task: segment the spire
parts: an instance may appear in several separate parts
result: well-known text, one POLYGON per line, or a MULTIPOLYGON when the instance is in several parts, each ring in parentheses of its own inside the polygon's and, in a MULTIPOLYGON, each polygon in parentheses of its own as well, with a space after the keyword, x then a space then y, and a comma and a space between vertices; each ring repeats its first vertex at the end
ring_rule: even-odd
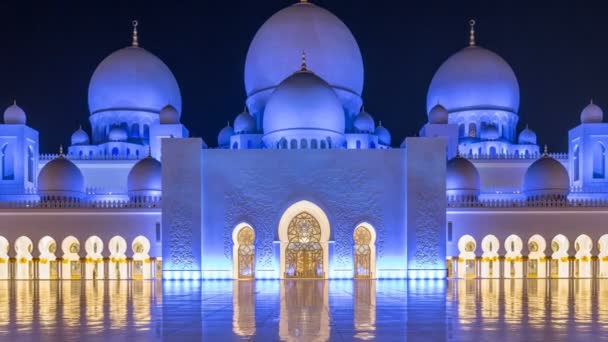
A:
POLYGON ((477 22, 473 19, 472 19, 470 20, 469 21, 470 31, 469 42, 469 46, 474 46, 476 45, 475 36, 475 32, 474 27, 476 23, 477 22))
POLYGON ((60 144, 59 149, 59 156, 62 157, 64 156, 63 146, 64 145, 60 144))
POLYGON ((16 106, 17 106, 16 98, 15 100, 14 98, 13 105, 16 106))
POLYGON ((153 157, 151 155, 151 145, 148 145, 148 153, 147 157, 149 158, 153 157))
POLYGON ((133 28, 132 39, 132 45, 133 47, 137 47, 139 46, 138 39, 138 32, 137 30, 138 22, 137 20, 133 20, 132 23, 133 28))
POLYGON ((230 124, 229 120, 228 122, 227 120, 227 127, 231 127, 230 124))
POLYGON ((590 99, 590 104, 593 104, 593 99, 590 99))
POLYGON ((548 156, 548 147, 546 143, 544 146, 544 156, 548 156))
POLYGON ((301 70, 300 68, 299 72, 309 72, 308 68, 307 67, 307 61, 306 52, 304 51, 302 51, 301 58, 301 70))

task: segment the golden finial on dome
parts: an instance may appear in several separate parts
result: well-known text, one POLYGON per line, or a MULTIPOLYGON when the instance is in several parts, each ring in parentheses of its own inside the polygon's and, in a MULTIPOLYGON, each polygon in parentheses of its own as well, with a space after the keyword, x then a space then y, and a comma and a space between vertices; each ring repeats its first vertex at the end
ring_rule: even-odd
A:
POLYGON ((63 146, 64 145, 60 144, 59 149, 59 156, 62 157, 64 156, 63 146))
POLYGON ((477 22, 473 19, 472 19, 470 20, 469 21, 470 31, 469 42, 469 46, 474 46, 476 45, 475 36, 475 32, 474 27, 476 23, 477 22))
POLYGON ((137 20, 133 20, 132 23, 133 28, 132 39, 132 45, 133 47, 137 47, 139 46, 138 39, 138 32, 137 30, 138 22, 137 20))
POLYGON ((548 147, 546 143, 544 146, 544 155, 547 156, 548 154, 548 147))
POLYGON ((304 72, 308 71, 307 67, 306 52, 304 51, 302 51, 301 58, 301 67, 300 71, 304 72))

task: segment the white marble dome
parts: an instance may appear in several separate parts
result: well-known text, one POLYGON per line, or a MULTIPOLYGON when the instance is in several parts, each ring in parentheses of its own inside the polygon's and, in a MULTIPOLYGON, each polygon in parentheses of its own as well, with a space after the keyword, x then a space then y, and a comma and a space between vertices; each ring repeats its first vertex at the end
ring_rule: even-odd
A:
POLYGON ((110 130, 108 137, 109 140, 115 142, 127 141, 128 139, 128 133, 125 128, 124 128, 120 126, 113 126, 110 130))
POLYGON ((378 138, 379 143, 386 146, 390 146, 391 142, 391 135, 387 128, 384 127, 380 121, 379 124, 376 128, 374 132, 374 133, 378 138))
POLYGON ((163 124, 179 124, 180 122, 180 115, 178 111, 173 106, 169 104, 162 108, 159 115, 160 123, 163 124))
POLYGON ((133 166, 128 175, 127 182, 128 195, 132 197, 159 196, 162 192, 162 182, 161 163, 153 157, 149 156, 139 161, 133 166))
POLYGON ((90 144, 90 140, 89 136, 86 131, 83 130, 82 127, 78 127, 80 128, 74 132, 71 137, 71 145, 88 145, 90 144))
POLYGON ((463 110, 472 110, 493 109, 504 110, 517 113, 519 106, 520 97, 518 81, 512 69, 505 60, 493 52, 478 46, 470 46, 461 50, 450 57, 439 67, 432 80, 427 95, 427 113, 438 103, 441 103, 450 113, 463 110))
POLYGON ((454 196, 458 197, 465 196, 475 196, 479 195, 480 189, 480 175, 474 164, 467 159, 458 155, 455 157, 448 161, 446 169, 446 194, 449 196, 454 196))
POLYGON ((525 144, 536 145, 537 143, 537 137, 535 132, 527 127, 526 125, 526 128, 520 132, 519 136, 518 137, 518 143, 521 144, 525 144))
MULTIPOLYGON (((274 88, 298 69, 300 56, 303 51, 309 56, 309 69, 314 70, 317 75, 325 80, 333 87, 360 96, 363 90, 364 76, 363 60, 358 44, 348 27, 338 18, 330 12, 310 2, 301 1, 277 12, 264 23, 257 32, 250 45, 247 53, 245 67, 245 88, 248 96, 274 88)), ((263 103, 254 105, 262 109, 265 105, 263 103)), ((255 112, 257 108, 249 108, 255 112)))
POLYGON ((256 131, 256 125, 255 120, 246 108, 242 113, 238 114, 234 121, 234 132, 237 134, 248 133, 252 133, 256 131))
POLYGON ((375 123, 373 118, 362 106, 360 113, 354 118, 353 125, 355 132, 360 133, 373 133, 375 129, 375 123))
POLYGON ((428 114, 429 123, 434 124, 447 124, 448 122, 448 112, 446 108, 440 104, 436 104, 430 111, 428 114))
POLYGON ((172 105, 177 111, 181 112, 182 101, 178 84, 170 69, 157 57, 143 48, 132 46, 118 50, 106 57, 97 67, 92 76, 89 85, 88 96, 89 108, 91 115, 106 111, 140 111, 158 114, 167 104, 172 105))
POLYGON ((598 106, 591 101, 582 111, 580 117, 581 123, 601 123, 603 120, 603 110, 598 106))
POLYGON ((272 94, 265 109, 263 120, 263 129, 265 134, 290 131, 295 129, 313 131, 322 131, 343 134, 345 129, 345 118, 343 108, 335 92, 329 84, 311 71, 306 70, 294 73, 280 84, 272 94))
POLYGON ((4 111, 3 119, 5 124, 26 124, 27 119, 26 114, 22 108, 17 105, 16 101, 4 111))
POLYGON ((221 129, 218 135, 218 146, 221 147, 229 147, 231 138, 234 134, 234 130, 228 123, 225 127, 221 129))
POLYGON ((569 178, 567 170, 560 162, 549 156, 545 153, 544 155, 529 166, 524 177, 523 191, 527 197, 532 199, 539 198, 551 198, 562 199, 566 197, 569 191, 569 178))
POLYGON ((85 184, 83 175, 79 168, 72 162, 60 154, 60 156, 48 162, 41 170, 38 177, 38 194, 44 199, 57 199, 64 200, 69 198, 76 199, 82 198, 85 194, 85 184))

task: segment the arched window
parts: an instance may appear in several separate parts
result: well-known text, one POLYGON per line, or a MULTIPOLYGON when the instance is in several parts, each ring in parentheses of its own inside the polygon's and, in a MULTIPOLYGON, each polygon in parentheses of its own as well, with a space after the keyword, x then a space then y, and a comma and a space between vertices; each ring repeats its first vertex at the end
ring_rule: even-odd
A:
POLYGON ((300 144, 300 148, 303 149, 307 149, 308 147, 307 140, 305 139, 301 139, 300 144))
POLYGON ((311 142, 311 149, 316 149, 318 148, 318 144, 316 139, 312 139, 311 142))
POLYGON ((140 136, 139 128, 139 124, 137 123, 133 123, 131 127, 131 137, 134 138, 139 138, 140 136))
POLYGON ((251 149, 253 148, 253 144, 251 140, 247 140, 247 149, 251 149))
POLYGON ((89 155, 89 159, 92 159, 93 155, 93 151, 91 149, 88 154, 89 155))
POLYGON ((238 260, 236 260, 238 264, 238 278, 243 279, 254 278, 255 262, 255 249, 254 245, 255 237, 255 232, 251 227, 245 226, 238 231, 237 238, 238 248, 236 252, 238 260))
POLYGON ((326 149, 326 144, 325 140, 321 140, 320 143, 320 148, 322 149, 326 149))
POLYGON ((14 160, 13 145, 5 144, 0 151, 1 155, 2 171, 2 180, 14 180, 14 160))
POLYGON ((149 139, 150 130, 149 125, 145 124, 144 127, 144 139, 149 139))
POLYGON ((28 182, 34 182, 34 155, 33 148, 30 146, 28 149, 27 169, 27 176, 28 182))
POLYGON ((332 141, 331 137, 327 137, 327 144, 328 148, 332 148, 332 141))
POLYGON ((290 143, 290 149, 296 149, 298 148, 297 144, 297 140, 293 139, 292 139, 290 143))
POLYGON ((477 128, 475 123, 470 123, 468 127, 468 136, 471 137, 476 137, 477 135, 477 128))
POLYGON ((234 150, 238 149, 238 142, 234 142, 232 148, 232 149, 236 149, 234 150))
POLYGON ((354 270, 355 274, 355 278, 371 278, 371 246, 370 246, 372 238, 370 231, 366 227, 360 226, 354 231, 354 260, 355 266, 354 270))
POLYGON ((464 137, 465 135, 465 128, 464 124, 460 124, 459 127, 459 135, 460 137, 464 137))
POLYGON ((501 126, 502 130, 501 134, 503 138, 509 139, 509 136, 507 128, 505 124, 504 124, 501 126))
POLYGON ((605 146, 601 142, 597 142, 593 149, 593 179, 601 179, 605 178, 606 150, 605 146))
POLYGON ((361 148, 361 141, 357 140, 356 143, 356 148, 359 149, 361 148))
POLYGON ((577 146, 574 147, 573 156, 574 154, 573 159, 574 177, 574 181, 578 181, 580 178, 580 160, 579 147, 577 146))
POLYGON ((112 157, 118 157, 119 153, 119 149, 116 147, 115 146, 112 150, 112 157))
POLYGON ((287 149, 287 140, 283 138, 279 143, 281 149, 287 149))
POLYGON ((496 157, 497 153, 496 147, 492 146, 491 148, 490 146, 489 153, 490 157, 496 157))

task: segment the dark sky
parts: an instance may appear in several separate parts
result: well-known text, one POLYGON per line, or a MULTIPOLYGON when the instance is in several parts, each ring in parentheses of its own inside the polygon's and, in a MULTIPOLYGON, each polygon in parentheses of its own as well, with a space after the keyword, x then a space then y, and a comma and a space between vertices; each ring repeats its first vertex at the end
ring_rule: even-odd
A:
MULTIPOLYGON (((167 1, 157 4, 151 1, 81 1, 68 4, 62 1, 5 1, 0 2, 0 39, 0 106, 3 110, 15 98, 28 114, 28 124, 40 132, 41 150, 47 152, 56 151, 58 144, 68 145, 71 134, 81 122, 89 133, 87 97, 88 82, 97 64, 110 53, 130 44, 132 18, 139 19, 140 45, 161 58, 172 70, 180 85, 183 101, 182 121, 194 136, 201 136, 210 146, 215 146, 218 131, 243 108, 245 98, 243 78, 244 62, 249 43, 258 29, 273 13, 295 2, 291 0, 167 1)), ((567 131, 579 123, 579 113, 591 98, 608 111, 608 22, 605 8, 581 1, 560 5, 553 2, 550 7, 533 1, 518 3, 507 1, 464 2, 460 1, 316 0, 315 3, 328 9, 341 18, 352 31, 362 51, 365 69, 364 98, 366 109, 392 131, 394 145, 398 146, 404 137, 414 135, 425 121, 426 92, 434 72, 446 58, 466 45, 468 40, 468 18, 476 18, 477 44, 497 52, 511 64, 519 80, 521 97, 519 130, 527 123, 537 132, 540 144, 548 144, 551 151, 566 151, 567 131)))

